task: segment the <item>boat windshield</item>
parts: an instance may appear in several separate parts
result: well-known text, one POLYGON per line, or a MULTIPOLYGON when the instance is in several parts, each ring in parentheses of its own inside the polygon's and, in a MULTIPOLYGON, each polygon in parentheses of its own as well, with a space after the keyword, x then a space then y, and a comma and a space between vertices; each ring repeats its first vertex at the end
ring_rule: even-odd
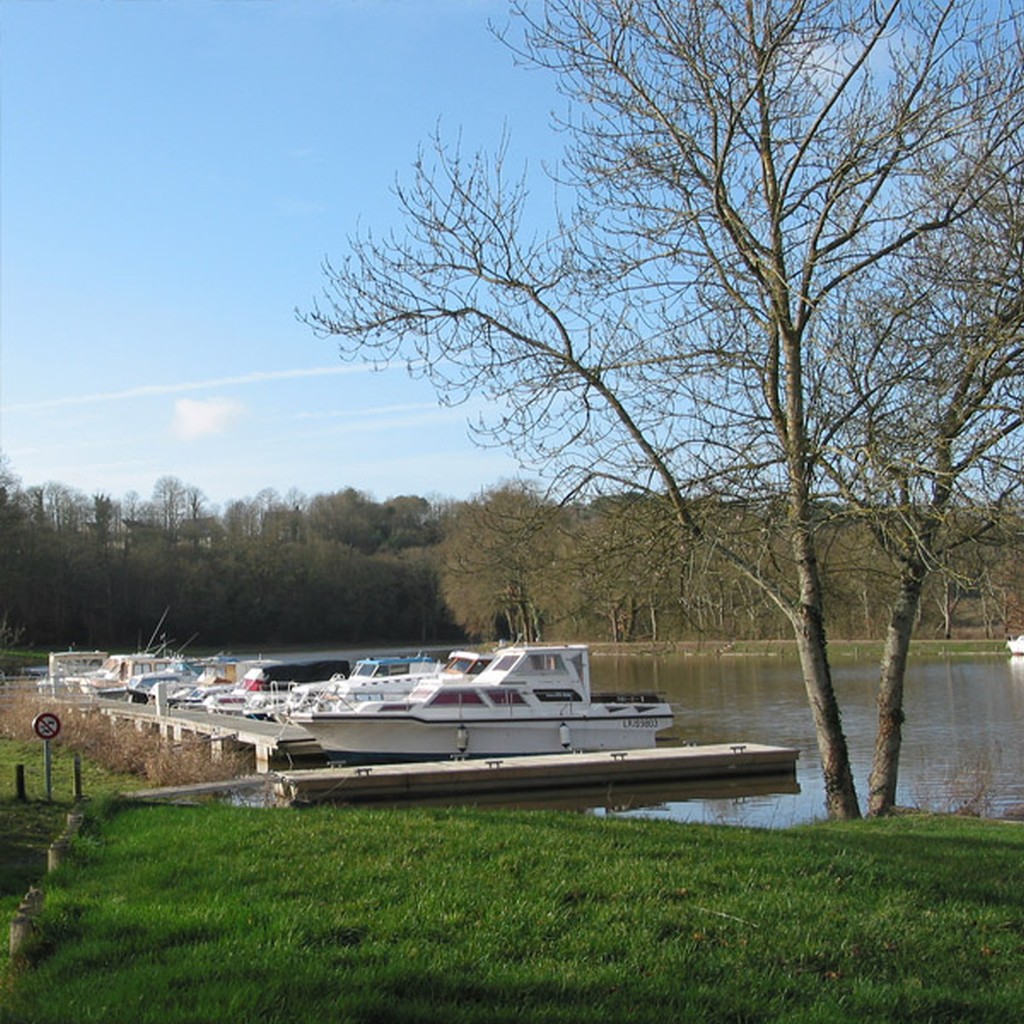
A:
POLYGON ((467 675, 476 675, 483 671, 489 664, 489 659, 470 655, 452 656, 445 665, 444 672, 452 674, 467 675))
POLYGON ((429 672, 435 668, 435 663, 429 660, 421 659, 398 659, 383 661, 376 660, 370 661, 359 661, 353 673, 353 677, 359 677, 363 678, 408 675, 417 672, 429 672))
POLYGON ((521 657, 517 654, 509 654, 501 657, 491 665, 492 669, 497 672, 503 672, 512 668, 521 657))

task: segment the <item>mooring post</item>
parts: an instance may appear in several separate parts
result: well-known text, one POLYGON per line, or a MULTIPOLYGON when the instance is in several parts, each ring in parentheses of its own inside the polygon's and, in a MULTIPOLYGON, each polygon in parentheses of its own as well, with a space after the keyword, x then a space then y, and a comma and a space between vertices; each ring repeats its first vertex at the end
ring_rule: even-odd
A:
POLYGON ((83 798, 82 775, 82 762, 80 754, 75 754, 73 761, 73 800, 79 801, 83 798))
POLYGON ((34 919, 42 907, 43 899, 42 891, 32 887, 21 902, 10 926, 9 951, 12 957, 17 955, 21 950, 22 946, 29 940, 35 930, 34 919))
POLYGON ((58 868, 68 853, 68 844, 67 840, 62 838, 53 843, 48 849, 47 870, 52 871, 58 868))
POLYGON ((17 955, 33 933, 34 928, 32 919, 24 913, 19 911, 11 921, 9 935, 9 952, 12 957, 17 955))
POLYGON ((24 802, 27 800, 25 781, 25 767, 22 763, 15 766, 16 782, 16 796, 19 801, 24 802))

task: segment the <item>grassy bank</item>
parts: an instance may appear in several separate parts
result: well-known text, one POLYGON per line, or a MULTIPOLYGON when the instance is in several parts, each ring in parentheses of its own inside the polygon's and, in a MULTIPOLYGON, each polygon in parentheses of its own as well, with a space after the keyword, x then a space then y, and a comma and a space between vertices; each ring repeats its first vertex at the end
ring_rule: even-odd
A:
MULTIPOLYGON (((47 801, 41 741, 25 742, 0 739, 0 912, 15 908, 29 885, 38 882, 46 868, 46 849, 60 832, 73 805, 74 753, 69 747, 54 745, 52 752, 51 781, 51 799, 47 801), (24 769, 25 801, 16 798, 16 772, 19 765, 24 769)), ((112 773, 85 759, 82 768, 83 791, 95 797, 112 794, 143 785, 143 781, 135 777, 112 773)))
MULTIPOLYGON (((30 886, 39 884, 46 871, 48 847, 61 833, 73 808, 75 755, 80 755, 82 790, 91 800, 100 800, 132 789, 230 776, 238 770, 232 758, 214 764, 202 744, 196 741, 171 744, 137 732, 131 725, 117 724, 105 717, 70 705, 57 705, 36 693, 34 686, 22 688, 10 683, 0 687, 0 920, 6 926, 30 886), (51 745, 51 790, 47 800, 42 741, 35 737, 32 727, 33 718, 44 709, 58 711, 63 723, 61 734, 51 745), (23 769, 24 800, 17 795, 17 767, 23 769)), ((0 946, 0 977, 8 968, 8 943, 5 929, 0 946)))
POLYGON ((780 832, 598 818, 560 813, 418 809, 271 811, 208 805, 196 807, 109 807, 91 816, 68 861, 46 879, 47 900, 30 966, 16 972, 0 1021, 25 1022, 345 1021, 350 1022, 609 1021, 1017 1021, 1024 992, 1024 827, 976 820, 909 816, 887 821, 820 825, 780 832))

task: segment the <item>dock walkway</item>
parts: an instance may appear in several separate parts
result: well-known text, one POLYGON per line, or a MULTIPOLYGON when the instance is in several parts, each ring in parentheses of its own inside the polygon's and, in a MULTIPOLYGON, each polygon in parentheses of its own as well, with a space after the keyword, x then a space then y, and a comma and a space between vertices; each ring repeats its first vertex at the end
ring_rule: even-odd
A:
POLYGON ((279 767, 289 768, 305 764, 324 764, 327 760, 321 748, 307 731, 298 726, 279 722, 250 719, 240 715, 216 714, 201 710, 194 711, 175 709, 161 715, 154 704, 135 704, 122 701, 98 700, 97 704, 105 715, 116 719, 133 721, 138 729, 153 728, 167 738, 179 741, 187 734, 201 735, 209 738, 214 757, 221 748, 251 748, 254 753, 255 767, 258 772, 267 772, 279 767))
POLYGON ((734 779, 764 776, 795 777, 799 750, 748 743, 728 744, 585 753, 566 753, 532 756, 487 758, 278 772, 275 789, 280 800, 295 803, 411 800, 479 794, 519 793, 613 784, 643 784, 655 782, 734 779))

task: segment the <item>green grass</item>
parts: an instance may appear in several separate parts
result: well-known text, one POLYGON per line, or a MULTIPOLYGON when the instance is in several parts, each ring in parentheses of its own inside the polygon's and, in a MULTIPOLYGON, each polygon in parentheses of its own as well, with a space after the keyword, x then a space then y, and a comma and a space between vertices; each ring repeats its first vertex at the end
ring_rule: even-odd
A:
MULTIPOLYGON (((0 918, 4 923, 0 953, 0 976, 9 969, 7 925, 30 886, 39 885, 47 869, 47 850, 65 828, 68 814, 74 809, 74 751, 60 744, 52 744, 51 781, 51 799, 47 800, 42 743, 0 739, 0 918), (20 764, 24 769, 26 800, 17 799, 16 768, 20 764)), ((84 759, 82 767, 83 792, 94 799, 109 796, 144 784, 140 779, 110 773, 84 759)))
MULTIPOLYGON (((52 744, 51 783, 51 799, 47 801, 42 741, 24 742, 0 740, 0 908, 5 911, 11 896, 15 907, 29 885, 38 881, 46 866, 46 849, 60 832, 73 805, 74 751, 57 744, 52 744), (23 765, 26 799, 22 801, 16 799, 16 765, 23 765)), ((94 796, 111 794, 142 785, 142 781, 108 772, 85 760, 81 769, 84 793, 94 796)))
POLYGON ((1012 824, 920 816, 769 831, 534 812, 415 809, 266 810, 220 806, 142 807, 106 804, 90 814, 68 861, 46 879, 47 900, 29 965, 15 972, 0 1021, 12 1022, 334 1022, 649 1022, 1018 1021, 1024 995, 1024 828, 1012 824))

